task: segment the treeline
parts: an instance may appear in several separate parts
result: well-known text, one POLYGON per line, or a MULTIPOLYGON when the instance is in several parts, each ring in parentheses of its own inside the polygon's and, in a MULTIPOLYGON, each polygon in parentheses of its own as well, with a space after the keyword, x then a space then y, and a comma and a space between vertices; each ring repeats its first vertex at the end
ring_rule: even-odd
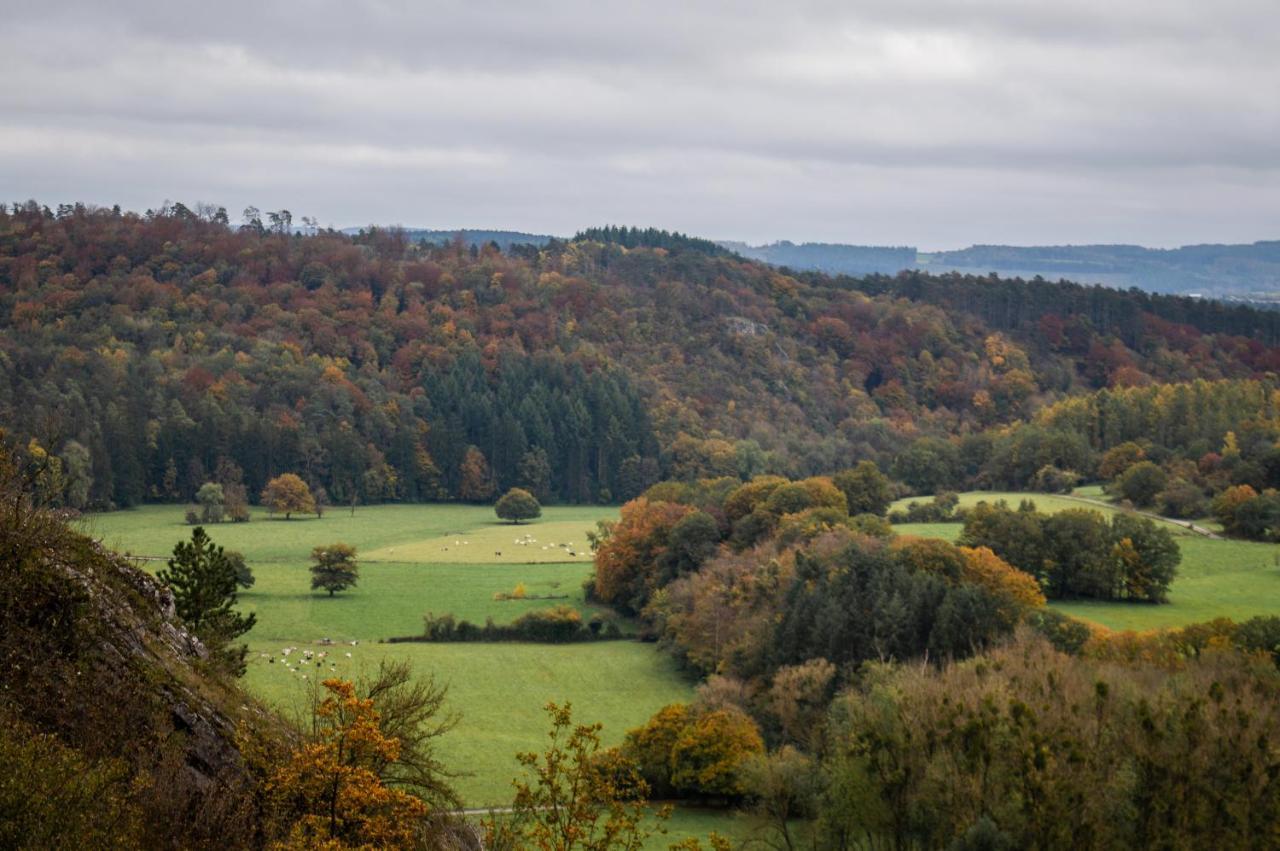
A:
POLYGON ((923 437, 910 442, 894 456, 890 471, 916 493, 977 489, 1009 489, 1064 493, 1082 481, 1102 481, 1117 499, 1176 518, 1195 519, 1214 514, 1230 532, 1257 539, 1280 536, 1280 501, 1274 494, 1280 486, 1280 391, 1272 375, 1259 379, 1203 381, 1109 389, 1073 396, 1042 408, 1030 421, 949 438, 923 437), (1237 522, 1234 510, 1246 502, 1243 512, 1237 522))
POLYGON ((987 548, 1012 565, 1036 578, 1049 599, 1080 598, 1165 602, 1182 555, 1171 533, 1148 519, 1118 512, 1108 519, 1095 510, 1070 509, 1051 514, 1039 513, 1031 502, 1025 502, 1015 511, 1006 505, 981 503, 967 513, 960 542, 966 546, 987 548))
MULTIPOLYGON (((1092 387, 1120 387, 1187 376, 1260 379, 1280 358, 1259 329, 1269 315, 1239 308, 1236 324, 1205 320, 1221 308, 1204 302, 1187 306, 1187 323, 1154 314, 1175 303, 1064 285, 973 282, 974 304, 939 300, 955 281, 925 276, 855 279, 789 275, 678 234, 610 227, 539 247, 416 243, 400 230, 294 232, 290 213, 247 210, 241 228, 222 209, 173 205, 141 215, 67 204, 55 211, 30 203, 0 210, 0 415, 24 445, 32 439, 64 468, 60 500, 75 508, 125 506, 148 500, 188 501, 207 480, 256 494, 273 475, 294 471, 329 501, 476 499, 519 485, 550 501, 622 501, 658 480, 778 473, 794 479, 828 472, 865 457, 889 469, 906 444, 928 437, 920 457, 893 472, 917 491, 948 480, 978 479, 994 447, 991 429, 1031 418, 1039 408, 1092 387), (969 440, 936 476, 927 471, 954 434, 969 440), (1019 305, 1007 316, 991 308, 992 293, 1005 293, 1019 305), (1072 315, 1081 292, 1097 307, 1072 315)), ((1083 473, 1063 451, 1043 446, 1014 460, 1021 476, 1031 454, 1083 473)))
POLYGON ((1206 382, 1102 392, 1090 397, 1065 400, 1041 412, 1039 420, 1056 429, 1071 429, 1086 436, 1094 448, 1100 450, 1097 473, 1115 497, 1180 518, 1216 517, 1227 533, 1256 540, 1280 540, 1280 395, 1273 377, 1260 381, 1206 382))
POLYGON ((1128 347, 1140 350, 1173 342, 1185 327, 1207 334, 1224 334, 1254 339, 1269 347, 1280 343, 1280 312, 1191 297, 1153 293, 1134 288, 1126 290, 1037 278, 1029 279, 953 274, 932 275, 914 271, 892 276, 870 276, 863 279, 840 277, 836 282, 869 294, 900 297, 974 314, 999 331, 1029 330, 1038 326, 1049 335, 1048 343, 1057 348, 1079 347, 1093 333, 1114 336, 1128 347))
POLYGON ((716 242, 684 234, 651 227, 644 228, 611 225, 599 227, 587 228, 574 235, 574 241, 586 241, 615 244, 628 248, 657 248, 678 250, 683 249, 691 250, 712 256, 726 256, 731 253, 716 242))
MULTIPOLYGON (((1280 813, 1280 717, 1279 618, 1256 618, 1239 626, 1226 620, 1151 633, 1111 633, 1047 609, 1044 596, 1160 600, 1178 563, 1177 546, 1168 531, 1143 518, 1071 510, 1047 517, 1026 506, 981 505, 968 511, 960 544, 894 535, 881 518, 893 483, 866 463, 830 479, 670 482, 654 486, 596 534, 597 558, 591 594, 639 614, 651 635, 703 679, 692 704, 667 706, 627 736, 617 754, 633 763, 656 794, 744 806, 754 813, 758 840, 774 847, 857 848, 1275 847, 1271 827, 1280 813)), ((950 500, 939 500, 938 513, 954 510, 950 500)))
POLYGON ((1011 632, 1027 610, 1043 606, 1044 599, 1035 578, 1008 565, 987 548, 959 548, 942 541, 895 538, 884 519, 886 479, 866 465, 831 479, 821 477, 795 482, 767 476, 745 484, 713 479, 694 485, 662 483, 623 507, 619 522, 603 525, 596 537, 596 570, 588 593, 597 600, 642 616, 650 631, 695 670, 749 679, 770 678, 782 669, 822 659, 835 666, 855 665, 872 658, 961 658, 1011 632), (848 505, 863 505, 872 500, 873 510, 850 516, 848 505))

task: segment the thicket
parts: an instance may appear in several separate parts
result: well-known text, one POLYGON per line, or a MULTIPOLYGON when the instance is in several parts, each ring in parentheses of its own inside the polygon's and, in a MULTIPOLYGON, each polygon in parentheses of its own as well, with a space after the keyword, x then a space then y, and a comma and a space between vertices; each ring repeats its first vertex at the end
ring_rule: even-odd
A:
POLYGON ((424 616, 424 628, 420 635, 389 638, 388 642, 473 642, 524 641, 546 643, 566 643, 624 639, 632 637, 624 634, 616 621, 596 615, 584 621, 580 612, 570 606, 559 605, 543 609, 537 609, 520 616, 509 624, 495 624, 491 617, 481 626, 464 619, 458 620, 451 614, 437 615, 431 612, 424 616))
POLYGON ((1017 568, 1036 578, 1050 599, 1089 598, 1107 600, 1127 599, 1156 603, 1165 602, 1182 555, 1170 531, 1147 518, 1124 513, 1113 514, 1109 520, 1099 512, 1087 509, 1069 509, 1048 515, 1035 510, 1033 501, 1025 500, 1016 510, 1003 503, 980 503, 969 511, 959 541, 964 545, 988 548, 1017 568))

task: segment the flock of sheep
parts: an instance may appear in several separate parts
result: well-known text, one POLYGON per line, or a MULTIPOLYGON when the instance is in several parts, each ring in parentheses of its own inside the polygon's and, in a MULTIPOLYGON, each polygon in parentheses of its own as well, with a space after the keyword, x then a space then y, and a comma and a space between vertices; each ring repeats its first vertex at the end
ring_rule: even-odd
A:
MULTIPOLYGON (((322 670, 327 666, 329 671, 337 671, 336 661, 330 659, 330 653, 326 650, 316 651, 295 646, 284 647, 280 652, 280 663, 288 672, 300 675, 302 679, 308 679, 308 674, 303 671, 310 668, 314 662, 314 667, 322 670)), ((268 664, 275 664, 277 660, 273 654, 267 653, 259 653, 259 658, 266 660, 268 664)), ((327 646, 333 646, 333 642, 328 639, 323 639, 320 643, 327 646)), ((348 642, 350 646, 358 646, 358 639, 348 642)), ((351 659, 353 654, 348 651, 344 653, 346 659, 351 659)))

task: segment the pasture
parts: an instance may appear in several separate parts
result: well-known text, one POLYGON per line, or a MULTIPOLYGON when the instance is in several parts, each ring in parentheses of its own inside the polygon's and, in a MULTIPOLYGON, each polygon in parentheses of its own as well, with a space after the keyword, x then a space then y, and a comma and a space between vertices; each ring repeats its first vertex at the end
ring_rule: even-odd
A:
POLYGON ((517 751, 541 749, 548 726, 543 707, 549 701, 572 703, 576 720, 603 723, 602 739, 606 745, 618 745, 627 729, 637 726, 663 705, 691 700, 692 688, 679 674, 672 660, 653 645, 627 641, 563 645, 507 643, 419 644, 306 645, 306 649, 330 654, 320 665, 286 667, 285 659, 297 659, 303 646, 253 640, 246 682, 252 691, 289 714, 305 709, 307 693, 318 677, 335 676, 354 678, 364 671, 376 670, 380 658, 408 659, 418 673, 431 673, 449 686, 449 705, 461 716, 458 726, 440 741, 443 762, 466 774, 455 783, 469 807, 501 804, 510 801, 510 780, 519 771, 514 756, 517 751), (287 646, 300 648, 284 658, 281 651, 287 646))
MULTIPOLYGON (((544 522, 515 526, 497 521, 490 507, 458 505, 386 505, 326 513, 322 519, 276 520, 257 510, 251 523, 216 523, 205 528, 215 543, 244 554, 255 575, 255 586, 239 594, 242 609, 257 613, 258 624, 248 637, 252 641, 312 642, 322 638, 369 641, 420 633, 425 612, 447 613, 482 624, 488 616, 503 624, 535 608, 567 603, 580 609, 587 618, 598 609, 583 602, 582 582, 591 572, 590 557, 573 560, 557 547, 560 561, 549 561, 541 549, 511 543, 527 534, 541 539, 544 526, 558 537, 582 543, 597 520, 616 516, 616 509, 593 507, 547 508, 544 522), (313 547, 341 540, 356 547, 361 566, 359 585, 332 598, 310 590, 310 552, 313 547), (557 599, 495 601, 494 594, 511 592, 521 582, 529 595, 557 599), (516 551, 506 560, 494 560, 494 550, 516 551), (436 542, 448 540, 448 552, 436 542)), ((156 559, 142 563, 147 570, 159 571, 175 543, 191 535, 180 506, 149 506, 128 511, 88 516, 82 523, 83 530, 115 550, 156 559)))
MULTIPOLYGON (((605 507, 547 507, 541 520, 516 526, 499 522, 490 507, 455 505, 389 505, 328 512, 322 519, 271 520, 258 510, 250 523, 206 526, 216 544, 244 553, 255 575, 255 586, 239 595, 242 608, 257 613, 258 623, 246 637, 251 649, 247 687, 285 712, 295 712, 318 677, 356 675, 388 655, 411 660, 416 670, 450 686, 450 704, 462 720, 440 745, 446 763, 465 773, 457 784, 468 806, 483 806, 508 801, 516 751, 539 748, 547 726, 542 707, 547 701, 572 702, 579 720, 603 722, 605 742, 613 744, 664 704, 691 699, 693 686, 655 646, 623 641, 568 645, 517 644, 378 644, 379 639, 420 633, 424 612, 448 613, 477 622, 507 622, 532 609, 569 603, 588 614, 596 609, 584 602, 582 584, 592 569, 590 556, 571 557, 564 548, 540 548, 563 543, 586 548, 586 533, 598 520, 616 517, 616 509, 605 507), (310 590, 310 549, 340 540, 356 546, 361 563, 359 585, 334 597, 310 590), (290 672, 281 659, 285 646, 328 651, 326 663, 290 672), (511 591, 522 582, 529 595, 549 595, 556 599, 494 600, 495 593, 511 591), (336 643, 330 648, 317 644, 324 637, 336 643), (527 535, 534 544, 514 544, 527 535)), ((116 550, 157 559, 142 563, 147 570, 158 571, 175 543, 190 536, 183 506, 167 505, 85 517, 80 528, 116 550)))
MULTIPOLYGON (((1050 604, 1061 612, 1114 629, 1137 630, 1178 626, 1225 616, 1240 621, 1258 615, 1275 614, 1280 607, 1280 545, 1204 537, 1176 524, 1166 524, 1175 535, 1183 557, 1167 604, 1078 601, 1055 601, 1050 604)), ((1028 493, 971 492, 960 495, 960 506, 970 507, 980 501, 993 502, 1003 498, 1013 507, 1023 499, 1031 499, 1042 512, 1053 512, 1071 508, 1094 508, 1106 514, 1121 510, 1116 507, 1097 505, 1064 496, 1028 493)), ((898 533, 954 540, 960 535, 961 523, 938 523, 934 524, 900 524, 894 527, 898 533)), ((1088 499, 1101 499, 1101 493, 1086 493, 1088 499)), ((894 508, 904 508, 908 500, 896 502, 894 508)))
MULTIPOLYGON (((1023 500, 1032 500, 1038 510, 1045 513, 1053 513, 1069 509, 1082 509, 1095 510, 1107 516, 1124 510, 1109 503, 1108 499, 1098 485, 1077 489, 1070 494, 1054 494, 1027 492, 998 492, 976 491, 958 494, 958 508, 972 508, 980 502, 995 503, 1003 500, 1016 509, 1023 500)), ((932 496, 901 498, 890 505, 890 511, 899 510, 905 511, 910 502, 928 503, 932 501, 932 496)), ((1152 517, 1162 522, 1175 534, 1196 534, 1185 528, 1184 521, 1172 522, 1152 517)), ((1197 524, 1203 526, 1205 522, 1197 520, 1197 524)))

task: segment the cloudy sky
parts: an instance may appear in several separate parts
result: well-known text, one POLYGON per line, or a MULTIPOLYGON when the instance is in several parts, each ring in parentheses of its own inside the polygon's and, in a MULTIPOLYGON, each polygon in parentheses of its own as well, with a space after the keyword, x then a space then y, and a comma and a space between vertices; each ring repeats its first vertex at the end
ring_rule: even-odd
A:
POLYGON ((1154 246, 1280 238, 1280 8, 1271 0, 852 0, 841 2, 663 0, 618 4, 596 0, 421 2, 243 2, 0 0, 0 194, 7 200, 84 201, 142 210, 169 200, 290 210, 335 226, 390 222, 429 227, 494 227, 560 234, 603 222, 662 226, 717 238, 907 244, 932 249, 987 243, 1135 242, 1154 246))

